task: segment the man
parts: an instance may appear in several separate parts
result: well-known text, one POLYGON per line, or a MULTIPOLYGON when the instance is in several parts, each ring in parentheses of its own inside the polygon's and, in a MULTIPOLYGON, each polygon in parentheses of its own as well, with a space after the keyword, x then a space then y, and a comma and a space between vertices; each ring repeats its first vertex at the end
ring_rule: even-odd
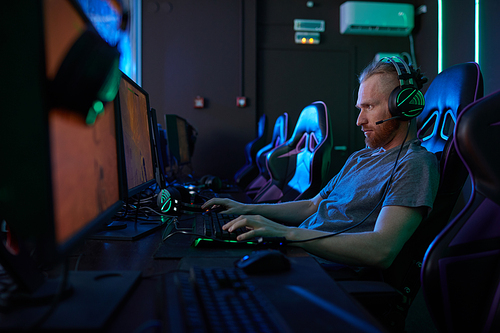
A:
POLYGON ((239 236, 238 241, 259 237, 284 237, 294 245, 302 247, 310 253, 324 259, 349 266, 369 266, 383 269, 388 268, 421 221, 430 212, 437 190, 439 179, 437 158, 421 146, 416 136, 416 125, 410 120, 393 119, 382 123, 376 122, 392 118, 388 105, 389 96, 394 89, 400 86, 394 63, 382 61, 370 64, 359 77, 360 84, 356 106, 359 110, 357 124, 364 134, 367 147, 351 155, 342 169, 319 194, 312 199, 274 204, 243 204, 228 199, 214 198, 205 203, 204 208, 220 205, 225 209, 222 213, 242 215, 223 227, 230 232, 245 226, 249 231, 239 236), (340 233, 332 237, 323 237, 333 233, 340 233))

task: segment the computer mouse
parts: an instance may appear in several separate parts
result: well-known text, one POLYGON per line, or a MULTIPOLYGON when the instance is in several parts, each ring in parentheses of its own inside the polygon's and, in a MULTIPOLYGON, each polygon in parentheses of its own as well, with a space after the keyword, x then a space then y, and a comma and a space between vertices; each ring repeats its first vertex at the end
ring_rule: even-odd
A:
POLYGON ((245 256, 239 260, 235 263, 236 267, 241 268, 245 273, 250 274, 258 274, 273 273, 282 272, 286 271, 290 269, 290 263, 288 258, 278 250, 270 249, 254 251, 250 254, 245 256))
POLYGON ((219 213, 226 210, 227 209, 223 206, 219 205, 214 205, 205 210, 205 213, 219 213))

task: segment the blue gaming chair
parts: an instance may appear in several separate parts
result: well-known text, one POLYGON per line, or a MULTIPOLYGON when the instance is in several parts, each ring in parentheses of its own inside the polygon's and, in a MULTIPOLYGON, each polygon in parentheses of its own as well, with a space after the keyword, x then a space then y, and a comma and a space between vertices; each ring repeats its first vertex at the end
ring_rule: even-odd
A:
POLYGON ((284 113, 278 117, 274 125, 272 138, 270 143, 257 152, 256 157, 256 161, 259 172, 258 176, 246 187, 245 192, 252 200, 258 192, 265 186, 270 179, 267 163, 269 152, 281 145, 287 140, 288 132, 288 114, 284 113))
POLYGON ((294 131, 291 136, 286 142, 269 153, 267 166, 271 179, 254 198, 254 202, 270 202, 289 201, 310 198, 317 194, 330 179, 331 152, 333 145, 333 140, 330 133, 331 127, 327 108, 324 102, 319 101, 311 104, 302 110, 297 121, 294 131))
POLYGON ((470 200, 463 210, 457 215, 435 239, 427 251, 423 264, 422 275, 422 289, 428 309, 439 332, 500 332, 500 151, 496 145, 500 140, 500 90, 469 106, 466 111, 457 119, 455 144, 458 154, 465 164, 470 174, 473 186, 470 200))

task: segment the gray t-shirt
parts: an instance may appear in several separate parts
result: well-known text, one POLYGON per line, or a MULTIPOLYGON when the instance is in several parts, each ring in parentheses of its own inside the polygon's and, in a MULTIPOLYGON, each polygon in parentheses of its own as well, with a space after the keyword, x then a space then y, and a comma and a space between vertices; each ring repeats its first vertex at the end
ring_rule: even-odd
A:
POLYGON ((393 170, 400 146, 387 150, 366 148, 354 153, 350 156, 341 170, 325 187, 319 194, 323 197, 317 212, 304 221, 299 227, 303 228, 314 229, 330 232, 340 231, 364 219, 375 208, 374 212, 360 225, 347 232, 354 232, 373 231, 376 220, 383 206, 392 205, 415 207, 428 207, 428 213, 432 208, 439 182, 438 164, 436 156, 420 145, 420 141, 416 140, 404 144, 388 191, 381 205, 377 206, 382 197, 388 181, 393 170))

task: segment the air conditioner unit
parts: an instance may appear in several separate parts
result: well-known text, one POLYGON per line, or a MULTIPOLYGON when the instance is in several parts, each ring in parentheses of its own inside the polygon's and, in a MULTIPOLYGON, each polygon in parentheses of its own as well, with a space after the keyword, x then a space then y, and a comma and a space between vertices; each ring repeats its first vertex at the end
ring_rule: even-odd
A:
POLYGON ((367 2, 357 1, 347 1, 340 6, 340 34, 374 35, 393 36, 408 36, 411 32, 414 26, 414 6, 410 4, 402 3, 367 2))

